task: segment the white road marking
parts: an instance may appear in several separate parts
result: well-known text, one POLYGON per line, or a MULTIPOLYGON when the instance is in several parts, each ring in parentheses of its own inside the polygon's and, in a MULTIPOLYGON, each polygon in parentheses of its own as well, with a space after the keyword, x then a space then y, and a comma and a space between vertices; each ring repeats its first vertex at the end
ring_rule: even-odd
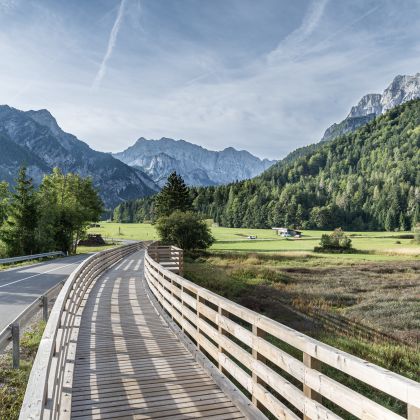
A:
POLYGON ((134 260, 130 260, 126 267, 125 266, 124 271, 127 271, 134 262, 134 260))
POLYGON ((140 258, 137 263, 135 267, 134 268, 135 272, 136 271, 139 269, 142 262, 142 258, 140 258))
POLYGON ((115 268, 115 270, 119 270, 124 263, 125 263, 125 259, 123 259, 115 268))
POLYGON ((0 285, 0 289, 1 288, 14 284, 21 282, 34 277, 46 274, 47 273, 61 269, 74 264, 75 263, 71 263, 69 264, 68 264, 54 268, 55 269, 48 270, 44 272, 32 275, 25 278, 14 281, 3 285, 0 285))

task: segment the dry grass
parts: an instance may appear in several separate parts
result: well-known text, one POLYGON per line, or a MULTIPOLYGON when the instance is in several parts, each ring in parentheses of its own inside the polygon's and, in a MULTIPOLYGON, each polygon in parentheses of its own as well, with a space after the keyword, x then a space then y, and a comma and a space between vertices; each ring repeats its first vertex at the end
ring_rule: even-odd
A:
MULTIPOLYGON (((340 266, 333 260, 319 258, 309 255, 295 257, 288 255, 219 253, 203 255, 186 265, 186 274, 193 280, 227 297, 239 301, 252 309, 262 312, 278 320, 285 308, 296 311, 331 329, 336 329, 353 335, 359 330, 360 336, 369 337, 371 333, 380 338, 391 337, 406 343, 417 344, 420 340, 420 262, 411 260, 403 261, 374 262, 340 261, 340 266)), ((306 322, 309 332, 314 327, 306 322)), ((296 317, 298 324, 303 322, 296 317)))

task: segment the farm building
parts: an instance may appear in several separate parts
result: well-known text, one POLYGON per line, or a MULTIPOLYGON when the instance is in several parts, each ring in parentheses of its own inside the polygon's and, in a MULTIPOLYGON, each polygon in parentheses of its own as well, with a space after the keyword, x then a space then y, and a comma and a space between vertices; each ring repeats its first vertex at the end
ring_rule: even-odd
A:
POLYGON ((301 237, 301 231, 296 230, 287 228, 273 227, 272 230, 276 230, 278 235, 280 236, 287 237, 301 237))

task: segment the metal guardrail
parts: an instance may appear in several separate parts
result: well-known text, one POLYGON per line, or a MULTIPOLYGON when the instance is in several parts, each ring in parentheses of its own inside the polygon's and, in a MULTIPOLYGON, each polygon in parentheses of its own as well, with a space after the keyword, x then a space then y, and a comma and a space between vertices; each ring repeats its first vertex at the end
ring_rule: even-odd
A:
POLYGON ((395 420, 399 419, 420 420, 420 384, 416 382, 316 340, 265 316, 244 307, 193 283, 167 269, 150 256, 156 254, 156 250, 152 245, 151 254, 145 253, 145 277, 150 288, 159 303, 172 319, 193 342, 198 350, 210 357, 214 364, 214 368, 232 378, 246 390, 249 403, 270 413, 276 419, 292 419, 341 419, 330 408, 332 404, 359 419, 395 420), (407 405, 406 417, 401 416, 375 401, 371 394, 375 388, 407 405), (343 377, 348 377, 351 382, 362 382, 369 389, 366 394, 353 390, 346 381, 331 375, 331 370, 339 371, 343 377), (284 350, 279 343, 287 344, 284 350), (322 366, 330 368, 321 371, 322 366), (291 354, 300 354, 300 358, 291 354))
POLYGON ((48 308, 49 302, 57 296, 65 282, 63 281, 57 284, 45 292, 45 293, 35 300, 16 317, 4 330, 0 332, 0 354, 4 351, 12 340, 13 346, 13 368, 19 368, 20 358, 20 332, 24 326, 25 327, 35 314, 39 312, 42 307, 43 319, 47 323, 49 313, 48 308))
POLYGON ((58 256, 66 256, 65 252, 59 251, 55 251, 53 252, 43 253, 24 256, 13 257, 0 259, 0 264, 6 264, 36 259, 49 257, 58 256))
POLYGON ((36 419, 68 419, 70 415, 71 403, 71 390, 78 331, 78 323, 88 295, 99 276, 124 257, 144 247, 145 243, 138 242, 133 244, 110 249, 93 255, 81 263, 68 278, 60 292, 53 307, 36 355, 29 379, 19 419, 23 420, 36 419))

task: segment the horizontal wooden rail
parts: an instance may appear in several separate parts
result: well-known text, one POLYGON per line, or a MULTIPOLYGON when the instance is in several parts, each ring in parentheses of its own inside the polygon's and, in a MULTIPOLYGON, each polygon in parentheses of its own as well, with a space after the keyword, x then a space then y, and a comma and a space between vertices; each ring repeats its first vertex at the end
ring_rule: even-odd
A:
POLYGON ((218 295, 189 281, 167 269, 152 258, 156 253, 152 247, 152 253, 146 252, 145 261, 145 276, 151 291, 168 314, 196 344, 199 350, 212 359, 216 367, 243 387, 252 403, 262 410, 279 419, 299 419, 301 415, 306 419, 340 419, 339 413, 341 409, 359 419, 374 419, 389 420, 405 418, 322 372, 321 365, 327 365, 342 372, 341 376, 362 382, 407 404, 407 416, 409 420, 420 420, 420 384, 416 382, 325 344, 218 295), (301 353, 301 360, 289 353, 301 353))
POLYGON ((69 419, 71 404, 71 390, 74 362, 80 318, 88 293, 93 286, 97 278, 114 264, 126 256, 144 247, 144 243, 140 242, 111 249, 96 254, 83 261, 66 281, 57 298, 44 331, 31 372, 19 418, 23 420, 36 419, 69 419))

